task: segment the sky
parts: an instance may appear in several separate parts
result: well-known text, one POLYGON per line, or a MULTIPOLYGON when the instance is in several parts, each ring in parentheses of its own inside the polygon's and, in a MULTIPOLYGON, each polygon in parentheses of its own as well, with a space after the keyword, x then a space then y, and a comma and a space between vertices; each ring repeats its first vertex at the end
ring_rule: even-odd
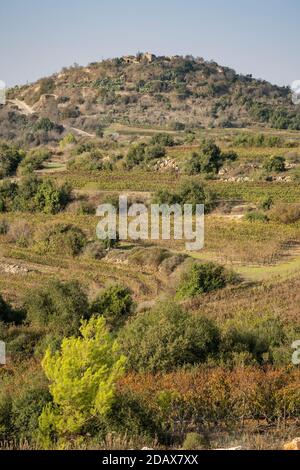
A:
POLYGON ((59 71, 63 67, 76 63, 83 65, 106 58, 116 57, 141 51, 149 51, 159 55, 190 55, 199 56, 233 68, 240 73, 249 74, 282 85, 289 85, 295 80, 300 79, 299 40, 300 0, 112 0, 0 0, 0 80, 5 81, 8 86, 30 82, 59 71))

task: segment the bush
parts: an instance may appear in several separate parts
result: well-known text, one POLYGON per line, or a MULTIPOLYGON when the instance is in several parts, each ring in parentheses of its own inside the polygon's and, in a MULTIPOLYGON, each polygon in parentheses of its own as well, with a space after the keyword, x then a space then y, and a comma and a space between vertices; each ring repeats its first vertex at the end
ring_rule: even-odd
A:
POLYGON ((33 356, 36 346, 41 338, 41 332, 35 330, 27 327, 13 327, 9 329, 9 330, 5 339, 7 355, 15 362, 17 361, 21 362, 29 359, 33 356))
POLYGON ((202 142, 199 153, 194 152, 191 157, 187 164, 187 170, 190 174, 203 173, 217 173, 223 164, 223 158, 222 153, 219 147, 211 140, 202 142))
POLYGON ((38 235, 38 240, 35 246, 35 250, 42 253, 46 253, 48 252, 71 256, 79 255, 82 251, 86 244, 86 237, 80 228, 69 224, 57 224, 48 228, 48 226, 44 227, 38 235))
POLYGON ((300 205, 298 204, 277 204, 270 210, 269 215, 270 219, 276 222, 282 223, 285 224, 289 224, 294 223, 300 220, 300 205))
POLYGON ((154 145, 146 147, 145 153, 145 157, 146 161, 159 158, 164 157, 166 153, 165 148, 160 145, 156 144, 157 145, 154 145))
POLYGON ((4 178, 15 174, 19 164, 24 156, 24 152, 14 145, 10 145, 3 143, 0 146, 0 178, 4 178))
POLYGON ((139 165, 143 162, 145 158, 145 154, 146 144, 142 143, 138 143, 140 144, 135 144, 131 146, 127 154, 126 159, 126 164, 129 169, 133 168, 134 166, 139 165))
POLYGON ((278 136, 270 136, 263 134, 242 133, 236 136, 233 141, 233 146, 244 147, 279 147, 283 145, 282 138, 278 136))
POLYGON ((203 450, 209 448, 209 442, 206 436, 200 434, 195 432, 192 432, 187 434, 184 441, 182 445, 182 449, 185 450, 203 450))
POLYGON ((75 136, 71 133, 69 133, 64 136, 64 137, 60 142, 59 144, 61 149, 63 150, 68 146, 76 143, 77 142, 75 136))
POLYGON ((49 118, 40 118, 34 126, 34 131, 42 131, 49 132, 55 130, 56 126, 49 118))
POLYGON ((229 283, 233 283, 237 281, 237 275, 227 271, 223 266, 212 263, 201 263, 203 264, 194 263, 187 272, 183 273, 177 293, 179 298, 187 298, 210 292, 219 289, 223 288, 229 283))
POLYGON ((100 150, 96 149, 87 152, 81 153, 74 158, 68 161, 68 168, 72 170, 83 171, 93 172, 94 171, 100 171, 106 168, 110 169, 109 168, 109 164, 103 162, 103 156, 100 150))
POLYGON ((107 416, 104 423, 107 431, 111 433, 113 432, 133 438, 138 436, 144 439, 149 439, 160 438, 163 433, 161 423, 149 405, 147 407, 147 402, 134 393, 128 391, 126 392, 118 393, 110 411, 107 416))
POLYGON ((29 175, 33 174, 34 171, 42 168, 43 167, 43 163, 51 157, 51 152, 47 149, 37 149, 30 151, 22 161, 20 165, 19 164, 18 173, 21 175, 29 175))
POLYGON ((166 204, 170 205, 175 204, 179 204, 182 206, 185 204, 192 204, 195 209, 196 204, 204 204, 206 213, 210 212, 215 206, 215 194, 210 191, 202 184, 192 180, 182 183, 177 192, 170 192, 167 190, 160 190, 155 193, 152 203, 157 204, 166 204))
MULTIPOLYGON (((33 212, 41 211, 48 214, 53 214, 57 213, 66 207, 71 198, 71 187, 67 184, 65 184, 58 186, 50 180, 40 180, 34 176, 24 178, 18 186, 15 187, 11 196, 12 200, 10 202, 10 209, 17 211, 26 212, 26 211, 33 212)), ((6 202, 6 206, 8 206, 8 202, 6 202)))
POLYGON ((83 251, 83 256, 87 257, 88 258, 99 260, 105 257, 107 253, 106 253, 105 249, 100 241, 96 241, 92 242, 88 242, 83 251))
POLYGON ((11 425, 13 429, 13 433, 15 437, 17 436, 19 440, 26 440, 30 442, 35 442, 37 439, 37 434, 39 417, 45 405, 51 401, 51 396, 48 390, 44 387, 41 386, 37 388, 30 387, 32 388, 22 390, 21 393, 14 397, 12 401, 11 414, 11 425))
POLYGON ((129 256, 130 264, 134 264, 140 266, 149 266, 157 269, 163 261, 171 257, 171 253, 168 250, 157 247, 142 248, 136 247, 138 248, 133 249, 129 256))
POLYGON ((119 244, 119 235, 117 232, 115 237, 108 235, 107 236, 107 237, 101 240, 102 245, 105 250, 108 251, 113 248, 116 248, 119 244))
POLYGON ((254 315, 250 312, 242 312, 227 320, 223 327, 221 346, 221 357, 227 362, 235 362, 238 358, 243 364, 264 363, 272 363, 273 359, 273 352, 283 344, 288 344, 288 348, 290 343, 286 341, 283 324, 279 317, 265 314, 261 316, 254 315))
POLYGON ((55 81, 51 78, 45 78, 41 80, 40 85, 40 91, 39 89, 40 95, 47 94, 52 94, 55 88, 55 81))
POLYGON ((155 134, 150 140, 150 145, 158 145, 162 147, 173 147, 175 144, 174 138, 172 135, 164 133, 158 133, 160 134, 155 134))
POLYGON ((264 212, 260 211, 250 211, 245 214, 245 218, 247 221, 254 222, 266 222, 269 220, 267 215, 264 212))
POLYGON ((277 173, 285 171, 285 158, 281 156, 271 156, 267 162, 265 163, 264 168, 269 172, 277 172, 277 173))
POLYGON ((78 282, 74 281, 67 282, 51 281, 46 285, 38 288, 27 293, 25 301, 25 308, 27 312, 27 320, 38 327, 48 327, 56 333, 66 335, 78 333, 79 328, 82 319, 88 317, 88 303, 87 296, 78 282))
POLYGON ((18 187, 16 183, 8 181, 4 181, 0 186, 0 212, 6 212, 13 209, 12 208, 14 199, 17 193, 18 187))
POLYGON ((164 371, 168 371, 186 364, 193 364, 204 362, 209 356, 217 351, 219 344, 219 333, 217 328, 214 323, 205 317, 195 316, 193 314, 183 310, 177 305, 171 302, 160 304, 153 310, 148 313, 141 313, 130 321, 119 333, 119 340, 124 353, 128 359, 128 364, 131 369, 138 371, 149 371, 153 372, 164 371))
POLYGON ((107 321, 107 325, 113 330, 119 329, 126 321, 131 314, 133 309, 133 301, 131 293, 129 289, 120 285, 112 286, 103 292, 92 304, 90 310, 92 314, 96 314, 103 315, 107 321))

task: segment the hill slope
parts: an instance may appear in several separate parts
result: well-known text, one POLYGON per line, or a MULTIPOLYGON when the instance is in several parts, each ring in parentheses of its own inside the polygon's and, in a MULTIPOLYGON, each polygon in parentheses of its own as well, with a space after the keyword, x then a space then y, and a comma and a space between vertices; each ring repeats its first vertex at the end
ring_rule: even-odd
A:
MULTIPOLYGON (((237 74, 234 70, 200 58, 186 57, 157 57, 147 54, 142 54, 132 57, 118 58, 90 64, 86 67, 74 66, 35 83, 9 90, 7 105, 0 107, 0 137, 5 138, 23 137, 30 141, 30 136, 37 120, 45 116, 58 125, 73 127, 92 133, 101 132, 101 128, 114 122, 132 125, 159 127, 167 129, 178 129, 204 127, 241 127, 262 126, 287 129, 300 129, 300 114, 297 107, 292 104, 289 88, 272 85, 268 82, 237 74), (20 106, 16 100, 24 101, 29 106, 20 106)), ((58 131, 60 127, 52 128, 53 132, 58 131)))

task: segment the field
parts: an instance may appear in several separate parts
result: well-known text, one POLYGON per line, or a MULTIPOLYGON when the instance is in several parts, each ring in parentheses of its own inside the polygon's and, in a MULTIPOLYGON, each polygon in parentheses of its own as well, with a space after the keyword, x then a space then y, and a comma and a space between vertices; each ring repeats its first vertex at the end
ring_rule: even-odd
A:
POLYGON ((3 184, 18 184, 20 193, 12 201, 7 198, 0 216, 0 289, 3 304, 0 310, 0 332, 7 345, 7 364, 0 369, 0 441, 3 448, 39 448, 47 446, 35 433, 45 403, 51 403, 47 381, 40 364, 48 346, 57 347, 64 336, 78 335, 78 330, 67 330, 74 319, 41 321, 36 312, 49 312, 53 306, 72 313, 73 297, 64 304, 57 291, 37 297, 53 281, 63 284, 76 283, 86 296, 86 315, 104 291, 116 285, 128 288, 132 299, 130 314, 110 334, 119 341, 128 357, 128 365, 116 384, 115 392, 118 399, 105 420, 92 414, 87 425, 57 431, 56 439, 46 441, 49 448, 100 448, 150 445, 159 448, 180 448, 188 435, 202 437, 201 446, 205 448, 241 445, 246 448, 281 448, 284 442, 297 436, 300 415, 299 386, 299 366, 293 365, 291 344, 300 338, 299 304, 300 300, 300 132, 254 129, 202 129, 194 133, 171 131, 165 134, 175 140, 175 144, 165 146, 165 153, 142 164, 128 165, 130 149, 142 142, 148 148, 150 139, 162 133, 159 127, 142 127, 116 124, 106 127, 103 138, 76 137, 68 143, 48 146, 49 156, 36 168, 26 173, 21 164, 14 174, 5 176, 3 184), (214 203, 205 215, 205 245, 202 250, 186 252, 184 240, 156 240, 122 241, 105 249, 98 246, 96 236, 97 218, 94 211, 100 203, 114 201, 122 194, 126 194, 131 202, 143 202, 148 206, 158 193, 180 194, 181 187, 192 182, 214 195, 214 203), (163 311, 175 301, 176 307, 188 313, 190 322, 212 321, 218 331, 218 347, 191 360, 191 349, 182 358, 176 351, 176 332, 163 311), (200 291, 188 296, 179 296, 182 279, 192 266, 211 266, 222 266, 230 280, 221 287, 200 291), (198 152, 204 138, 213 140, 222 153, 236 153, 232 161, 227 160, 217 172, 191 174, 184 169, 193 152, 198 152), (70 184, 68 201, 57 210, 48 209, 49 195, 37 196, 25 191, 23 182, 34 175, 54 189, 70 184), (279 156, 285 160, 285 168, 281 171, 266 168, 266 161, 279 156), (42 210, 30 207, 31 200, 43 202, 42 210), (13 322, 6 316, 4 304, 14 312, 13 322), (36 394, 36 407, 32 410, 29 393, 36 394), (145 333, 138 341, 134 326, 145 333), (158 325, 146 322, 155 313, 158 325), (46 303, 53 293, 54 299, 51 307, 46 303), (159 324, 166 335, 160 339, 159 324), (241 136, 247 137, 242 145, 238 143, 241 136), (258 138, 255 146, 251 136, 258 138), (5 409, 10 409, 10 419, 5 409))

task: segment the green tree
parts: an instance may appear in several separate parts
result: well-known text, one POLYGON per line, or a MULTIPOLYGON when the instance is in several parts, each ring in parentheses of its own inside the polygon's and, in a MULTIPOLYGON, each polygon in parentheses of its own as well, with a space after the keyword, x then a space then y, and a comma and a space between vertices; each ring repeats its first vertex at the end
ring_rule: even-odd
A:
POLYGON ((4 178, 15 174, 19 164, 24 157, 25 153, 14 145, 10 145, 3 143, 0 146, 0 178, 4 178))
POLYGON ((145 156, 146 144, 144 143, 141 143, 133 145, 129 148, 126 159, 126 164, 128 168, 132 168, 137 165, 141 164, 144 160, 146 155, 145 156))
POLYGON ((106 329, 104 317, 92 317, 89 321, 83 323, 80 329, 81 336, 66 338, 62 341, 61 350, 53 353, 49 348, 46 352, 41 365, 50 383, 50 392, 53 398, 53 404, 45 407, 39 419, 39 427, 45 445, 54 433, 57 437, 66 437, 67 435, 79 433, 83 427, 87 425, 89 421, 98 416, 105 416, 110 410, 114 400, 116 382, 124 372, 125 357, 118 352, 118 345, 106 329))
POLYGON ((212 140, 203 142, 198 153, 193 154, 189 163, 188 168, 192 173, 201 173, 199 172, 208 173, 212 173, 216 174, 219 170, 223 164, 223 158, 221 150, 212 140))
POLYGON ((274 155, 276 156, 271 156, 265 164, 264 166, 267 171, 272 172, 281 172, 285 171, 285 158, 281 156, 278 156, 274 155))
POLYGON ((132 312, 133 306, 133 301, 131 293, 129 289, 123 286, 119 285, 114 285, 105 290, 91 305, 91 312, 94 314, 99 314, 104 316, 110 328, 117 329, 121 327, 125 322, 129 316, 132 312))
POLYGON ((179 305, 170 302, 161 304, 147 314, 143 313, 132 319, 119 333, 119 339, 122 349, 128 360, 129 367, 136 371, 148 371, 152 372, 169 371, 181 366, 203 362, 212 354, 217 351, 219 343, 219 334, 218 329, 214 323, 205 317, 193 314, 182 309, 179 305))
POLYGON ((157 145, 165 147, 171 147, 175 145, 174 137, 172 135, 164 133, 157 133, 159 134, 155 134, 150 140, 150 145, 157 145))
POLYGON ((77 281, 66 282, 52 281, 47 284, 37 288, 27 293, 25 300, 25 306, 27 313, 27 319, 34 325, 41 327, 48 327, 56 333, 64 335, 73 334, 77 333, 80 326, 81 319, 86 318, 88 310, 88 302, 86 294, 80 285, 77 281))
POLYGON ((223 266, 212 263, 193 263, 189 270, 183 274, 181 280, 177 293, 179 298, 186 298, 191 297, 223 288, 229 283, 236 282, 238 278, 235 274, 227 271, 223 266))

